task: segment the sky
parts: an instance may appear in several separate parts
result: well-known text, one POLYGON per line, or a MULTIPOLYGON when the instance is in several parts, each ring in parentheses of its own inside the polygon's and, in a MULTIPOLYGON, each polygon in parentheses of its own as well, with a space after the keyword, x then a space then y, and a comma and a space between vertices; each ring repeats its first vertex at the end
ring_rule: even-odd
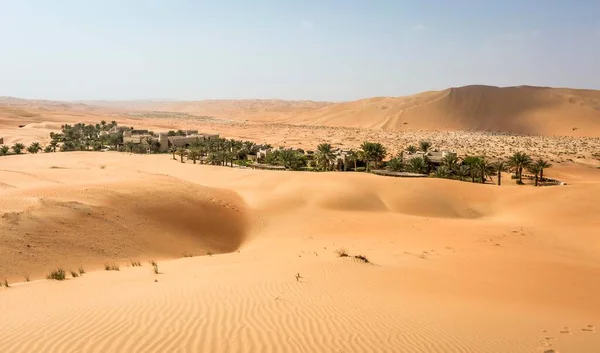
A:
POLYGON ((60 100, 123 100, 146 99, 190 100, 213 99, 280 99, 342 101, 378 96, 399 96, 472 84, 504 86, 527 85, 600 89, 600 0, 557 1, 553 0, 211 0, 0 0, 0 96, 60 100))

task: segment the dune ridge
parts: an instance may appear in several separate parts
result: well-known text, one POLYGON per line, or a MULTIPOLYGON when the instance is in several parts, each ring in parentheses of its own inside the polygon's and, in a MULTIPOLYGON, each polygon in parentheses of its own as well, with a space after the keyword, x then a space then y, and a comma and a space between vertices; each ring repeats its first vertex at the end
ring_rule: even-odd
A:
POLYGON ((96 271, 62 282, 39 280, 0 289, 0 336, 3 352, 41 351, 132 352, 196 351, 225 352, 491 352, 568 351, 595 353, 600 341, 596 328, 600 319, 599 287, 595 285, 600 269, 595 229, 600 226, 595 216, 600 210, 594 196, 600 189, 600 171, 589 170, 584 184, 559 169, 549 169, 575 186, 536 188, 501 187, 433 179, 394 179, 359 173, 315 173, 259 171, 179 163, 164 155, 74 152, 4 158, 0 178, 11 186, 0 190, 0 204, 4 213, 19 214, 11 226, 11 216, 2 219, 1 242, 10 241, 16 247, 1 247, 0 272, 17 272, 31 260, 20 260, 27 243, 32 244, 37 268, 81 265, 94 270, 93 263, 120 262, 121 271, 96 271), (212 249, 215 255, 178 259, 194 248, 199 256, 212 249), (126 267, 131 256, 142 261, 142 267, 126 267), (150 257, 158 260, 158 276, 147 262, 150 257), (335 251, 345 248, 351 256, 340 259, 335 251), (364 254, 371 264, 351 258, 364 254), (575 205, 586 208, 582 216, 575 205))
POLYGON ((301 125, 403 130, 409 129, 490 131, 548 136, 552 135, 569 136, 600 136, 600 91, 594 90, 526 86, 510 87, 500 87, 480 85, 471 85, 421 93, 403 97, 376 97, 340 103, 270 100, 214 100, 183 102, 107 102, 103 105, 129 109, 182 112, 233 120, 266 123, 280 123, 301 125))
POLYGON ((600 91, 594 90, 527 86, 503 87, 480 85, 454 87, 439 91, 430 91, 402 97, 376 97, 347 102, 290 101, 271 99, 176 101, 101 101, 57 102, 38 100, 26 100, 8 97, 0 98, 0 105, 10 108, 13 113, 21 111, 23 117, 36 111, 59 110, 81 113, 99 114, 103 112, 142 111, 179 112, 241 122, 268 123, 395 130, 443 130, 485 131, 546 136, 563 136, 596 137, 600 135, 600 91))
POLYGON ((54 267, 77 268, 83 265, 89 268, 98 268, 108 262, 120 261, 124 263, 141 258, 175 258, 187 255, 201 255, 236 251, 245 240, 248 232, 245 205, 234 192, 213 189, 163 176, 146 177, 142 182, 135 174, 118 175, 115 170, 56 168, 48 168, 44 176, 39 173, 0 171, 2 179, 17 176, 19 181, 0 191, 0 230, 11 247, 0 247, 0 274, 12 281, 21 281, 26 274, 32 278, 42 278, 54 267), (63 182, 74 174, 85 176, 86 182, 63 182))

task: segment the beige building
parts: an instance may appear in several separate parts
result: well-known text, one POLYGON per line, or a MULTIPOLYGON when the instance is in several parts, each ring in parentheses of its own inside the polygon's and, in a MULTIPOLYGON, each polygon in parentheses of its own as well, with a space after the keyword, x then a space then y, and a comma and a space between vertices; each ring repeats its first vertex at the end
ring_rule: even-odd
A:
POLYGON ((153 141, 158 141, 160 144, 159 151, 164 152, 168 151, 170 147, 187 147, 202 138, 218 138, 219 134, 212 134, 198 133, 198 130, 184 130, 185 135, 170 136, 165 132, 154 134, 147 130, 130 130, 123 133, 123 143, 146 144, 153 141))

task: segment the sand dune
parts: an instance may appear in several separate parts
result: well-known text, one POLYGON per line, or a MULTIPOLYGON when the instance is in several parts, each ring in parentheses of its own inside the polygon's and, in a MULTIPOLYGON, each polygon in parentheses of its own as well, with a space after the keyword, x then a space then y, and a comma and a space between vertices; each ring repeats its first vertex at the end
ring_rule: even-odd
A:
POLYGON ((6 278, 12 287, 0 289, 0 351, 5 352, 424 352, 599 352, 600 243, 598 239, 600 179, 599 138, 498 135, 451 130, 501 130, 552 135, 598 136, 597 91, 523 87, 501 88, 474 86, 397 98, 377 98, 345 103, 262 101, 162 102, 138 102, 123 109, 97 103, 95 107, 57 102, 0 99, 0 133, 6 143, 44 141, 64 123, 116 121, 123 125, 162 130, 189 128, 219 132, 224 136, 308 148, 322 142, 355 147, 365 140, 383 142, 392 153, 426 138, 436 147, 497 157, 524 150, 555 164, 544 175, 564 181, 569 185, 543 188, 484 185, 436 179, 397 179, 359 173, 316 173, 260 171, 178 163, 166 155, 136 155, 108 152, 55 153, 0 157, 0 282, 6 278), (83 266, 89 273, 60 282, 42 279, 58 265, 71 270, 83 266), (219 116, 214 120, 176 115, 131 114, 133 110, 153 108, 219 116), (106 263, 120 264, 120 271, 103 271, 106 263), (148 260, 159 260, 159 275, 154 274, 148 260), (345 248, 351 256, 340 258, 335 251, 345 248), (131 260, 139 260, 143 267, 128 267, 131 260), (369 265, 351 255, 366 255, 369 265))
MULTIPOLYGON (((14 281, 21 281, 26 274, 33 278, 43 278, 54 266, 99 268, 108 261, 126 262, 141 258, 181 257, 185 255, 204 255, 208 252, 217 253, 234 251, 243 243, 247 234, 244 202, 232 192, 208 188, 159 175, 142 177, 139 173, 125 173, 109 168, 54 165, 32 170, 25 164, 13 169, 0 169, 0 180, 6 181, 0 190, 0 230, 6 240, 10 240, 11 247, 0 247, 0 274, 14 281)), ((27 156, 22 162, 35 164, 40 156, 27 156)), ((8 164, 13 156, 2 160, 8 164)))
POLYGON ((290 123, 355 127, 366 128, 460 130, 495 131, 541 135, 597 136, 600 132, 600 92, 596 91, 547 88, 524 86, 520 87, 465 86, 437 92, 428 92, 407 97, 391 98, 374 98, 328 106, 302 116, 292 117, 286 121, 290 123))
POLYGON ((556 172, 573 186, 539 188, 500 187, 433 179, 417 180, 386 178, 368 174, 272 172, 196 165, 171 160, 169 155, 144 156, 115 153, 59 153, 4 157, 0 174, 0 206, 3 212, 1 242, 0 268, 0 273, 18 273, 24 266, 33 272, 64 266, 101 264, 110 260, 121 264, 121 271, 97 271, 63 282, 40 280, 0 289, 0 340, 4 352, 40 351, 133 352, 196 351, 225 352, 529 352, 546 351, 595 353, 600 344, 596 326, 600 323, 599 248, 596 237, 600 207, 593 197, 600 191, 600 170, 587 169, 585 184, 559 168, 556 172), (343 248, 353 255, 364 254, 373 264, 337 257, 336 250, 343 248), (209 250, 223 254, 166 261, 196 251, 197 256, 209 250), (155 275, 146 260, 159 259, 160 275, 155 275), (143 267, 127 268, 129 258, 141 259, 143 267))
POLYGON ((421 93, 404 97, 379 97, 341 103, 329 103, 298 101, 264 100, 213 100, 190 102, 134 102, 104 103, 108 106, 138 110, 152 110, 182 112, 212 116, 217 118, 266 123, 281 123, 303 125, 386 129, 397 130, 463 130, 505 132, 524 134, 572 136, 600 136, 600 91, 527 86, 511 87, 501 87, 474 85, 421 93))

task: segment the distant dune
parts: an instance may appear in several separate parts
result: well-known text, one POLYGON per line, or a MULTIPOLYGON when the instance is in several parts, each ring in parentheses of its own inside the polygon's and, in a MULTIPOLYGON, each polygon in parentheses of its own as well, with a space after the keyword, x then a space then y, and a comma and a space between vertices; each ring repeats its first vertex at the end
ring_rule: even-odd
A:
POLYGON ((340 103, 274 100, 208 100, 183 102, 161 101, 99 102, 85 102, 89 104, 138 110, 175 111, 241 121, 280 123, 303 125, 367 128, 401 130, 408 129, 489 131, 541 135, 600 136, 600 91, 575 89, 525 86, 513 87, 501 87, 473 85, 400 97, 378 97, 340 103))
POLYGON ((592 90, 524 86, 514 87, 501 87, 474 85, 435 91, 431 91, 403 97, 377 97, 348 102, 335 103, 327 102, 272 100, 223 100, 177 101, 150 100, 146 101, 83 101, 67 103, 38 100, 26 100, 9 97, 0 98, 0 106, 9 106, 14 114, 20 109, 37 112, 60 109, 71 111, 105 112, 122 110, 179 112, 244 122, 279 123, 298 125, 344 127, 398 130, 457 130, 502 132, 548 136, 566 136, 589 137, 600 136, 600 91, 592 90))

